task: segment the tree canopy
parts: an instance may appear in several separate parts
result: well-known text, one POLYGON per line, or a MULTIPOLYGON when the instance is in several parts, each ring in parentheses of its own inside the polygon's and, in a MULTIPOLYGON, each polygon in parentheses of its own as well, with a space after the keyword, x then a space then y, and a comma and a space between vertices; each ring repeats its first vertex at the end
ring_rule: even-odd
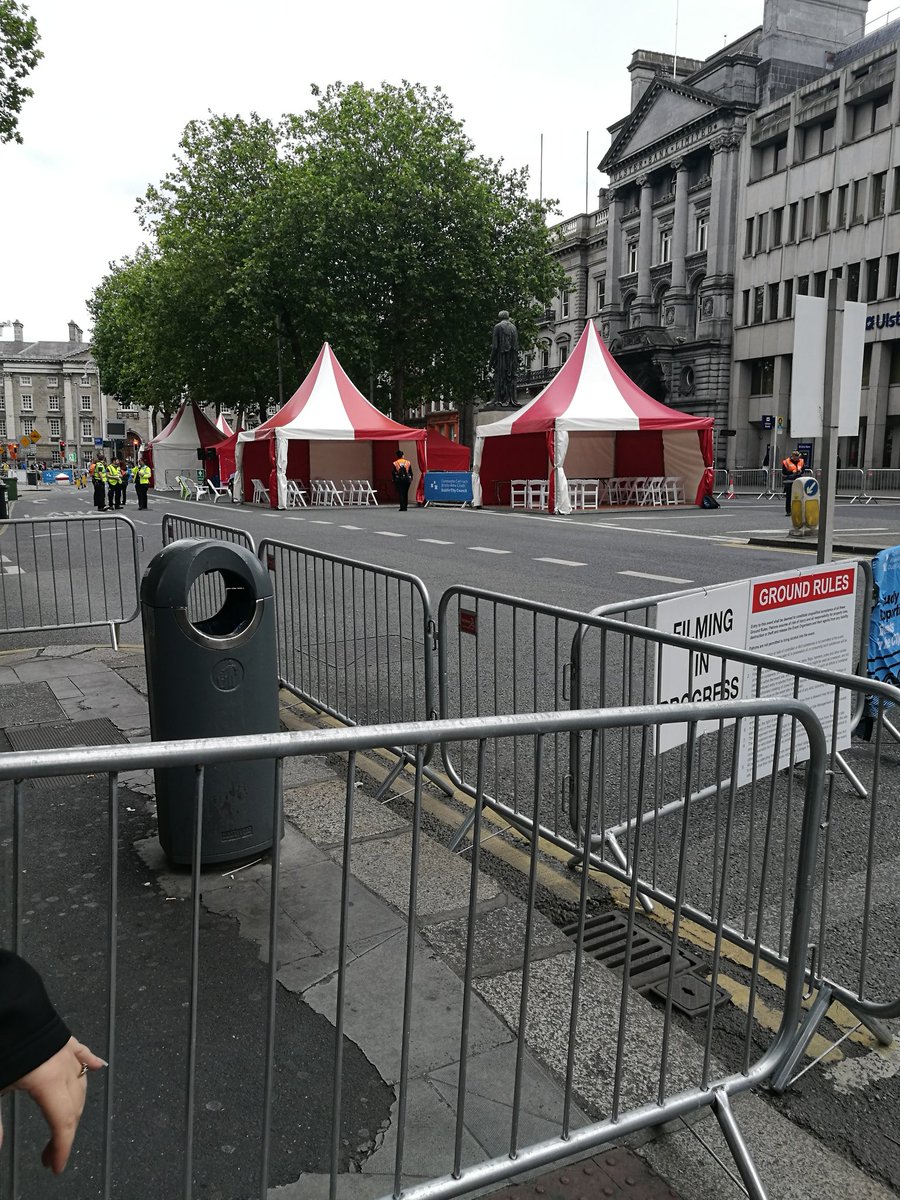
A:
POLYGON ((536 334, 536 317, 566 278, 548 252, 547 205, 528 199, 526 173, 478 155, 442 91, 406 83, 373 89, 337 83, 320 92, 312 109, 274 124, 253 114, 246 118, 215 115, 187 126, 171 171, 139 201, 138 213, 149 242, 137 255, 113 265, 89 302, 95 321, 94 349, 108 390, 169 412, 184 396, 264 417, 281 390, 286 398, 328 339, 354 381, 384 410, 403 420, 407 407, 431 398, 464 403, 483 391, 491 329, 501 308, 509 309, 526 347, 536 334))
POLYGON ((22 82, 35 67, 44 54, 37 48, 39 35, 35 19, 29 16, 27 7, 16 0, 0 0, 0 143, 23 142, 18 129, 18 119, 25 101, 33 95, 33 91, 22 82))

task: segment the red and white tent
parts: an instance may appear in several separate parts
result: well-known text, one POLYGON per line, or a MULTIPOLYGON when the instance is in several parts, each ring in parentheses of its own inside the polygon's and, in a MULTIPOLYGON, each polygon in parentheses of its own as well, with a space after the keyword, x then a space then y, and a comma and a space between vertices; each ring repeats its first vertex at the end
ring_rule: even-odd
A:
POLYGON ((221 412, 216 419, 215 426, 227 439, 233 436, 234 432, 221 412))
MULTIPOLYGON (((414 429, 395 422, 375 408, 350 381, 328 343, 324 344, 316 361, 300 388, 275 415, 253 430, 238 433, 236 449, 236 499, 253 494, 252 480, 259 480, 267 487, 272 507, 286 508, 288 478, 308 483, 309 479, 365 479, 376 486, 388 482, 397 446, 403 442, 416 442, 419 471, 426 471, 425 429, 414 429)), ((425 498, 421 480, 417 488, 417 501, 425 498)))
POLYGON ((473 461, 473 502, 477 507, 485 494, 491 504, 502 495, 511 478, 549 478, 549 509, 562 515, 571 512, 567 479, 621 476, 678 476, 683 480, 685 495, 699 499, 707 488, 706 471, 711 466, 713 418, 691 417, 656 401, 641 390, 617 364, 589 320, 571 356, 547 387, 527 405, 499 421, 477 427, 473 461))
POLYGON ((165 427, 149 444, 145 452, 153 468, 155 487, 174 486, 174 477, 178 474, 193 474, 202 463, 197 451, 207 451, 225 440, 225 436, 195 403, 186 401, 165 427))

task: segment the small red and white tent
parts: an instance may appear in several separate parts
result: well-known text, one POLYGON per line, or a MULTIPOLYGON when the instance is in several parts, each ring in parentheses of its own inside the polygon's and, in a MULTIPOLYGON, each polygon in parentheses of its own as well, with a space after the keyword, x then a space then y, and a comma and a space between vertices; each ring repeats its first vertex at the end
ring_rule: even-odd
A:
MULTIPOLYGON (((397 446, 404 442, 416 442, 419 470, 426 471, 425 429, 414 429, 395 422, 375 408, 352 383, 337 360, 329 344, 325 343, 306 379, 282 408, 272 417, 252 431, 242 431, 237 435, 235 496, 238 500, 253 494, 252 480, 259 480, 267 487, 272 507, 286 508, 288 478, 308 483, 311 477, 333 480, 364 479, 376 486, 389 480, 397 446)), ((421 480, 415 496, 420 501, 425 497, 421 480)))
POLYGON ((197 451, 207 451, 225 440, 225 436, 194 402, 185 401, 165 427, 149 444, 145 451, 154 472, 154 486, 173 486, 175 474, 193 474, 202 463, 197 451))
POLYGON ((234 432, 221 412, 216 419, 215 424, 216 428, 227 438, 233 437, 234 432))
POLYGON ((617 364, 589 320, 571 356, 546 388, 525 407, 494 423, 477 427, 473 461, 473 504, 479 506, 485 494, 490 504, 501 497, 511 478, 549 478, 549 510, 562 514, 572 512, 567 479, 621 476, 679 476, 683 481, 685 496, 699 500, 708 488, 707 469, 711 466, 713 418, 694 417, 661 404, 642 391, 617 364))

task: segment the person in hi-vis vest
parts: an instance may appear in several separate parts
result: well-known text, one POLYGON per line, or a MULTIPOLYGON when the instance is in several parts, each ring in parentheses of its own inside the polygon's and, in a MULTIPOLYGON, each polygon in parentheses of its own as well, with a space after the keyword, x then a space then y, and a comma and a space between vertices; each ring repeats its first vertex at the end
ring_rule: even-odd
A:
POLYGON ((105 460, 101 453, 95 461, 91 475, 93 483, 93 503, 95 508, 101 512, 106 510, 106 503, 107 471, 105 460))
POLYGON ((795 449, 791 454, 783 459, 781 463, 786 515, 791 516, 791 491, 794 479, 804 471, 805 462, 799 451, 795 449))
POLYGON ((409 490, 412 480, 412 469, 410 461, 403 454, 402 450, 398 447, 397 456, 392 465, 392 477, 398 492, 399 500, 399 511, 407 511, 409 490))
POLYGON ((132 471, 132 476, 135 486, 138 502, 139 511, 148 509, 147 497, 152 471, 145 459, 140 464, 134 467, 132 471))

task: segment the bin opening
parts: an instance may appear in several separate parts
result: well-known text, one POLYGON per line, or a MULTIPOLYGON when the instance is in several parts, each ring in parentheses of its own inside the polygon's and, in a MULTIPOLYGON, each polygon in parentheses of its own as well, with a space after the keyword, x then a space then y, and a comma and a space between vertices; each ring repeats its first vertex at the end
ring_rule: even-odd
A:
POLYGON ((221 570, 213 570, 198 576, 191 585, 187 606, 187 616, 190 623, 198 632, 208 637, 222 638, 235 636, 245 630, 253 619, 256 609, 256 597, 247 582, 233 572, 221 570))

